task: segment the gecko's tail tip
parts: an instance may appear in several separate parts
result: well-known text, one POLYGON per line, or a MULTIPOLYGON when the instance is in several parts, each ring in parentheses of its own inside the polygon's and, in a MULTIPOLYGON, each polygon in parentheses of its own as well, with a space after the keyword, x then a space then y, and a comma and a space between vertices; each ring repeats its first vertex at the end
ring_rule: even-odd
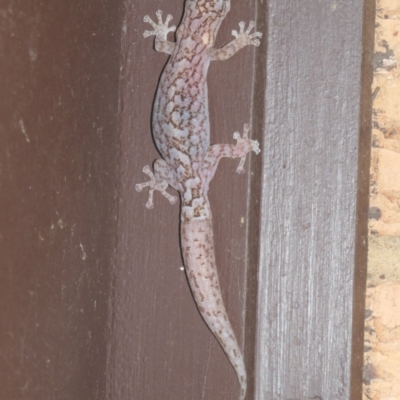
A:
POLYGON ((244 400, 246 396, 247 388, 247 380, 245 375, 241 375, 239 378, 240 388, 240 400, 244 400))
POLYGON ((246 396, 247 392, 247 376, 246 371, 245 371, 240 380, 240 385, 241 389, 240 396, 241 400, 244 400, 246 396))

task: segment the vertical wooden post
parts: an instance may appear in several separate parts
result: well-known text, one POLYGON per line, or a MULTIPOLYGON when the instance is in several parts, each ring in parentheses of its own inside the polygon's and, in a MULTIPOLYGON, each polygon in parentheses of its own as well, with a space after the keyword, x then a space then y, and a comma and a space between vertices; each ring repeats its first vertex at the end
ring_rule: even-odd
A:
POLYGON ((367 241, 367 225, 371 98, 374 1, 330 2, 270 0, 268 6, 268 53, 258 76, 266 72, 267 82, 264 100, 264 154, 261 223, 261 258, 260 262, 256 389, 256 399, 361 399, 362 342, 367 241))

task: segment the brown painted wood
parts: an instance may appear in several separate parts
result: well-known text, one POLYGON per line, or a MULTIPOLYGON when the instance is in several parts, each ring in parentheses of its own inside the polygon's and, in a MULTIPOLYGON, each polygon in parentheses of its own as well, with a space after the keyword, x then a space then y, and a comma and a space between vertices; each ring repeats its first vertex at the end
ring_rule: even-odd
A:
MULTIPOLYGON (((331 2, 270 0, 268 8, 268 52, 265 59, 267 88, 264 94, 264 154, 261 223, 261 257, 260 261, 256 399, 361 399, 363 323, 366 257, 371 98, 374 1, 331 2)), ((262 66, 256 78, 265 72, 262 66)))
MULTIPOLYGON (((147 14, 154 19, 157 10, 162 9, 165 16, 169 13, 174 15, 173 23, 177 24, 183 12, 183 0, 165 0, 157 3, 125 1, 126 29, 122 47, 123 52, 121 91, 121 180, 119 196, 121 200, 118 217, 118 243, 116 256, 110 355, 108 370, 108 397, 114 399, 233 399, 238 397, 239 387, 234 371, 218 343, 204 324, 193 301, 182 266, 179 244, 179 207, 171 205, 156 192, 155 197, 155 208, 150 211, 145 208, 147 192, 136 193, 134 184, 146 181, 147 177, 142 171, 143 166, 152 163, 158 156, 151 137, 150 125, 151 107, 160 74, 168 56, 153 51, 153 38, 144 39, 142 33, 151 26, 143 22, 143 16, 147 14)), ((256 292, 248 294, 246 289, 248 248, 247 243, 250 163, 246 163, 247 173, 242 176, 235 173, 239 160, 222 160, 211 184, 210 198, 214 221, 217 264, 225 303, 239 342, 244 343, 244 322, 246 318, 246 302, 253 295, 253 311, 256 303, 256 292)), ((243 124, 251 120, 253 74, 255 49, 250 47, 241 51, 230 60, 212 63, 209 73, 209 90, 212 143, 233 143, 233 132, 243 129, 243 124)), ((232 1, 232 7, 219 32, 216 46, 221 46, 232 39, 231 31, 238 28, 239 21, 249 21, 256 16, 254 0, 245 5, 237 1, 232 1)), ((253 317, 246 326, 254 337, 255 331, 254 310, 253 317)), ((248 361, 248 368, 251 378, 253 365, 248 361)))
POLYGON ((115 191, 118 168, 118 90, 121 13, 119 0, 28 0, 0 0, 0 400, 92 400, 105 398, 105 373, 106 369, 108 304, 110 289, 111 267, 115 237, 115 191))

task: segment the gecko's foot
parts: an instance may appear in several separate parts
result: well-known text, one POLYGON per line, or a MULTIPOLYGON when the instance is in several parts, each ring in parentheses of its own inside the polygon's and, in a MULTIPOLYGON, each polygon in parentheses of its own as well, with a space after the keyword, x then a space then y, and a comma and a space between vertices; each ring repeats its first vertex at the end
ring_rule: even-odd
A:
POLYGON ((136 191, 141 192, 144 187, 149 187, 149 197, 146 206, 149 210, 150 209, 154 208, 153 198, 153 194, 155 190, 160 191, 161 194, 169 200, 170 204, 174 204, 177 200, 177 197, 169 194, 166 190, 169 184, 164 180, 160 182, 157 182, 154 175, 151 170, 149 166, 146 165, 143 169, 143 172, 147 174, 150 178, 150 181, 144 182, 146 183, 136 184, 135 187, 136 191))
POLYGON ((243 46, 248 45, 260 46, 260 42, 259 38, 263 37, 262 36, 262 33, 257 31, 251 34, 250 33, 251 31, 255 26, 256 25, 254 21, 250 21, 249 25, 246 31, 244 30, 245 26, 245 22, 241 21, 240 23, 239 21, 239 33, 235 30, 232 31, 232 35, 235 36, 236 40, 237 40, 243 43, 243 46))
POLYGON ((236 146, 241 149, 241 152, 245 154, 241 157, 239 165, 236 171, 237 173, 241 174, 245 171, 243 166, 245 162, 246 156, 250 151, 254 151, 257 155, 261 151, 257 140, 252 140, 247 137, 249 133, 251 128, 250 124, 244 124, 243 137, 240 136, 239 132, 234 132, 233 137, 237 142, 236 146))
POLYGON ((164 40, 166 40, 166 38, 169 32, 173 32, 177 29, 175 25, 170 27, 168 27, 169 22, 174 18, 169 14, 167 16, 164 23, 162 21, 162 11, 158 10, 156 13, 157 18, 158 22, 156 23, 147 15, 143 18, 144 22, 150 23, 154 29, 155 30, 151 31, 146 30, 143 34, 144 38, 154 35, 164 40))

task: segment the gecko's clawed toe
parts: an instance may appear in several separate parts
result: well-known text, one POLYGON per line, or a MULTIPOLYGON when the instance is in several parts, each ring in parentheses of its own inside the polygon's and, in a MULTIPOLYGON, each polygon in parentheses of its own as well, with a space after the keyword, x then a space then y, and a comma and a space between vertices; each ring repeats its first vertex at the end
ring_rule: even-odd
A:
POLYGON ((240 159, 239 165, 237 168, 236 173, 243 174, 245 170, 244 165, 246 157, 249 152, 254 151, 257 155, 260 151, 260 149, 258 141, 249 139, 249 135, 251 128, 251 124, 245 123, 243 129, 243 134, 244 135, 240 136, 239 132, 235 132, 233 136, 235 140, 238 140, 236 145, 237 149, 237 155, 240 159))
POLYGON ((257 140, 253 140, 251 141, 252 143, 252 151, 253 151, 257 154, 259 154, 261 151, 259 143, 257 140))
POLYGON ((146 204, 146 208, 148 209, 152 209, 154 208, 154 204, 152 198, 151 200, 149 199, 146 204))
POLYGON ((245 170, 243 166, 244 165, 239 165, 236 170, 236 173, 241 174, 242 174, 246 171, 245 170))

